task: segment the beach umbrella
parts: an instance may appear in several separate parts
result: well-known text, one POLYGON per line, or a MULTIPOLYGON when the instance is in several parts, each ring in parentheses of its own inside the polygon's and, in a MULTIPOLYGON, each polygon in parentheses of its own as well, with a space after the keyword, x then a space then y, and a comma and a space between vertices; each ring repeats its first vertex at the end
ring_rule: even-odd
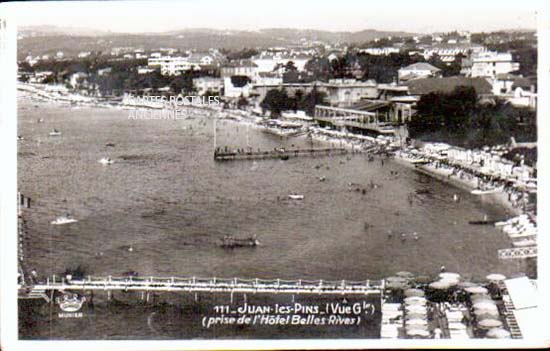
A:
POLYGON ((510 332, 504 329, 500 328, 492 328, 494 329, 490 329, 487 333, 486 336, 490 338, 496 338, 501 339, 506 338, 510 338, 511 335, 510 332))
POLYGON ((502 322, 498 321, 500 320, 492 319, 484 319, 478 323, 478 326, 484 329, 489 329, 493 328, 500 327, 502 326, 502 322))
POLYGON ((456 273, 448 272, 443 272, 439 274, 439 277, 442 279, 459 280, 460 278, 460 274, 456 273))
POLYGON ((416 329, 413 329, 407 330, 407 335, 412 336, 416 336, 427 337, 431 334, 427 331, 428 330, 415 328, 416 329))
POLYGON ((426 304, 426 300, 407 300, 409 301, 405 301, 406 305, 412 305, 425 306, 426 304))
POLYGON ((501 281, 506 279, 505 275, 493 273, 486 276, 486 279, 490 281, 501 281))
POLYGON ((414 274, 410 272, 404 271, 400 271, 395 274, 397 277, 410 278, 414 277, 414 274))
POLYGON ((448 284, 450 286, 454 286, 458 284, 459 282, 459 280, 455 279, 448 277, 450 278, 442 278, 438 281, 448 284))
POLYGON ((427 312, 415 312, 413 313, 407 313, 406 317, 405 318, 406 320, 417 319, 426 319, 427 317, 427 312))
POLYGON ((491 299, 490 295, 489 295, 485 293, 481 293, 479 294, 471 294, 470 297, 471 300, 478 299, 487 299, 487 298, 491 299))
POLYGON ((472 287, 470 287, 465 289, 465 291, 466 291, 473 294, 485 294, 489 291, 487 289, 482 287, 476 286, 472 287))
POLYGON ((459 282, 457 285, 458 287, 463 288, 468 288, 478 286, 477 284, 470 282, 465 281, 463 282, 459 282))
POLYGON ((424 291, 420 289, 407 289, 406 291, 405 289, 404 295, 408 297, 421 297, 425 295, 424 291))
POLYGON ((429 284, 429 287, 435 289, 442 290, 450 288, 451 284, 450 284, 445 281, 436 281, 429 284))
POLYGON ((412 313, 426 313, 426 308, 425 306, 415 305, 409 305, 405 306, 406 311, 412 313))
POLYGON ((404 299, 405 302, 414 301, 425 301, 423 302, 427 301, 425 297, 417 296, 409 296, 404 299))
POLYGON ((414 319, 412 319, 406 320, 405 324, 408 326, 419 325, 427 325, 428 322, 424 319, 416 318, 414 319))
POLYGON ((490 301, 481 301, 479 302, 475 302, 477 303, 473 304, 474 309, 496 309, 496 306, 494 302, 490 301))
POLYGON ((407 287, 407 279, 406 279, 402 277, 393 276, 385 279, 386 283, 386 287, 390 288, 399 289, 403 289, 407 287))
POLYGON ((493 311, 483 310, 479 310, 480 313, 475 315, 478 321, 479 321, 487 319, 499 319, 500 315, 498 311, 492 310, 493 311))
POLYGON ((428 276, 422 275, 424 276, 419 276, 414 278, 414 281, 419 284, 427 284, 433 281, 433 278, 432 278, 428 276))
POLYGON ((427 324, 423 325, 418 324, 420 325, 407 325, 405 326, 406 330, 413 330, 417 329, 424 330, 428 330, 429 328, 429 327, 427 324))
POLYGON ((470 299, 472 302, 473 303, 483 301, 492 301, 492 299, 490 296, 483 294, 475 294, 471 296, 470 299))
POLYGON ((474 314, 475 314, 478 321, 480 321, 484 319, 495 319, 500 317, 500 314, 496 311, 478 310, 477 314, 474 310, 474 314))
POLYGON ((405 282, 408 280, 403 277, 397 276, 390 276, 390 277, 385 278, 386 282, 405 282))
POLYGON ((500 315, 498 311, 492 310, 491 311, 487 310, 474 310, 474 315, 475 313, 476 317, 478 320, 491 319, 499 318, 500 315))

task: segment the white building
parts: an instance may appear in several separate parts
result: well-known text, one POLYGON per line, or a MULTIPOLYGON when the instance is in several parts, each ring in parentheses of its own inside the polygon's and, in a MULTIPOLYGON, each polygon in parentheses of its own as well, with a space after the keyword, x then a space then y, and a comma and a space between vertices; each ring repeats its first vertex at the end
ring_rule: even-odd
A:
POLYGON ((189 62, 188 57, 180 57, 182 56, 174 57, 165 56, 163 57, 150 57, 148 60, 148 67, 153 68, 160 67, 161 75, 177 75, 185 71, 192 70, 200 70, 200 66, 196 64, 189 62))
POLYGON ((254 80, 258 73, 258 65, 250 60, 239 60, 237 61, 233 61, 226 64, 221 68, 220 73, 222 78, 234 76, 247 76, 254 80))
POLYGON ((252 85, 250 81, 241 86, 234 84, 232 77, 224 77, 224 96, 236 98, 241 96, 246 97, 250 97, 250 92, 252 88, 252 85))
POLYGON ((224 82, 222 78, 208 77, 193 78, 193 86, 199 95, 203 95, 208 91, 219 94, 224 86, 224 82))
POLYGON ((283 55, 275 54, 273 55, 261 55, 250 58, 258 67, 257 72, 272 72, 278 65, 286 66, 291 60, 298 71, 304 71, 306 63, 312 58, 304 55, 283 55))
POLYGON ((388 55, 392 53, 399 53, 400 49, 399 48, 391 47, 385 47, 381 48, 368 48, 359 50, 360 53, 365 53, 371 55, 388 55))
POLYGON ((402 68, 398 70, 398 77, 399 81, 405 81, 413 79, 433 77, 440 75, 441 71, 440 69, 428 63, 422 62, 418 62, 402 68))
POLYGON ((499 74, 503 74, 513 72, 519 70, 519 63, 513 62, 511 53, 500 53, 491 51, 479 53, 471 56, 471 62, 470 77, 495 77, 499 74))

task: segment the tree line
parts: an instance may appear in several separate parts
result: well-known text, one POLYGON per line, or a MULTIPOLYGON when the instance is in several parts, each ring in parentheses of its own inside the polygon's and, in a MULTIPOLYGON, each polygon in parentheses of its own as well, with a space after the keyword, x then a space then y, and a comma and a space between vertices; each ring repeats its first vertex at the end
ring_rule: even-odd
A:
POLYGON ((305 93, 301 90, 297 90, 293 96, 290 96, 285 89, 273 89, 268 91, 259 106, 264 110, 269 111, 271 118, 276 118, 280 117, 283 111, 293 110, 294 111, 301 110, 305 111, 307 115, 312 116, 314 115, 315 105, 327 105, 327 97, 326 93, 320 91, 314 86, 309 93, 305 93))
POLYGON ((421 140, 446 142, 452 144, 472 148, 502 144, 509 142, 512 135, 517 141, 537 141, 536 118, 535 111, 522 108, 516 108, 507 103, 497 101, 489 103, 480 103, 475 89, 471 87, 459 86, 449 93, 432 93, 422 96, 417 105, 417 112, 407 124, 410 137, 421 140))

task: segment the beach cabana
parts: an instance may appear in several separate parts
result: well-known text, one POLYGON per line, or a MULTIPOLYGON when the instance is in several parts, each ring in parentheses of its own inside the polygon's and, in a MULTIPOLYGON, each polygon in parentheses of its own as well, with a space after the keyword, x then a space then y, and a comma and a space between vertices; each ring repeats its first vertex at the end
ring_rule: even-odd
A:
POLYGON ((485 320, 481 320, 478 324, 479 327, 485 329, 489 329, 493 328, 500 327, 502 326, 502 322, 498 320, 494 319, 483 319, 485 320))
POLYGON ((508 331, 504 329, 500 328, 493 328, 488 331, 486 335, 489 338, 503 339, 512 337, 511 336, 511 333, 508 331))

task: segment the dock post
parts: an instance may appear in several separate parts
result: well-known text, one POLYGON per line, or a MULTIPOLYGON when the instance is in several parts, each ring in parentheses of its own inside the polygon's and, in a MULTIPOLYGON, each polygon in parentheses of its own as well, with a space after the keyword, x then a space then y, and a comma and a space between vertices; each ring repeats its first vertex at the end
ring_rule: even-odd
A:
POLYGON ((245 292, 243 295, 244 303, 247 303, 247 296, 245 292))
POLYGON ((234 295, 233 291, 233 289, 230 294, 230 303, 233 304, 233 293, 234 295))
POLYGON ((112 296, 111 295, 111 290, 107 290, 107 297, 108 301, 110 301, 112 296))

